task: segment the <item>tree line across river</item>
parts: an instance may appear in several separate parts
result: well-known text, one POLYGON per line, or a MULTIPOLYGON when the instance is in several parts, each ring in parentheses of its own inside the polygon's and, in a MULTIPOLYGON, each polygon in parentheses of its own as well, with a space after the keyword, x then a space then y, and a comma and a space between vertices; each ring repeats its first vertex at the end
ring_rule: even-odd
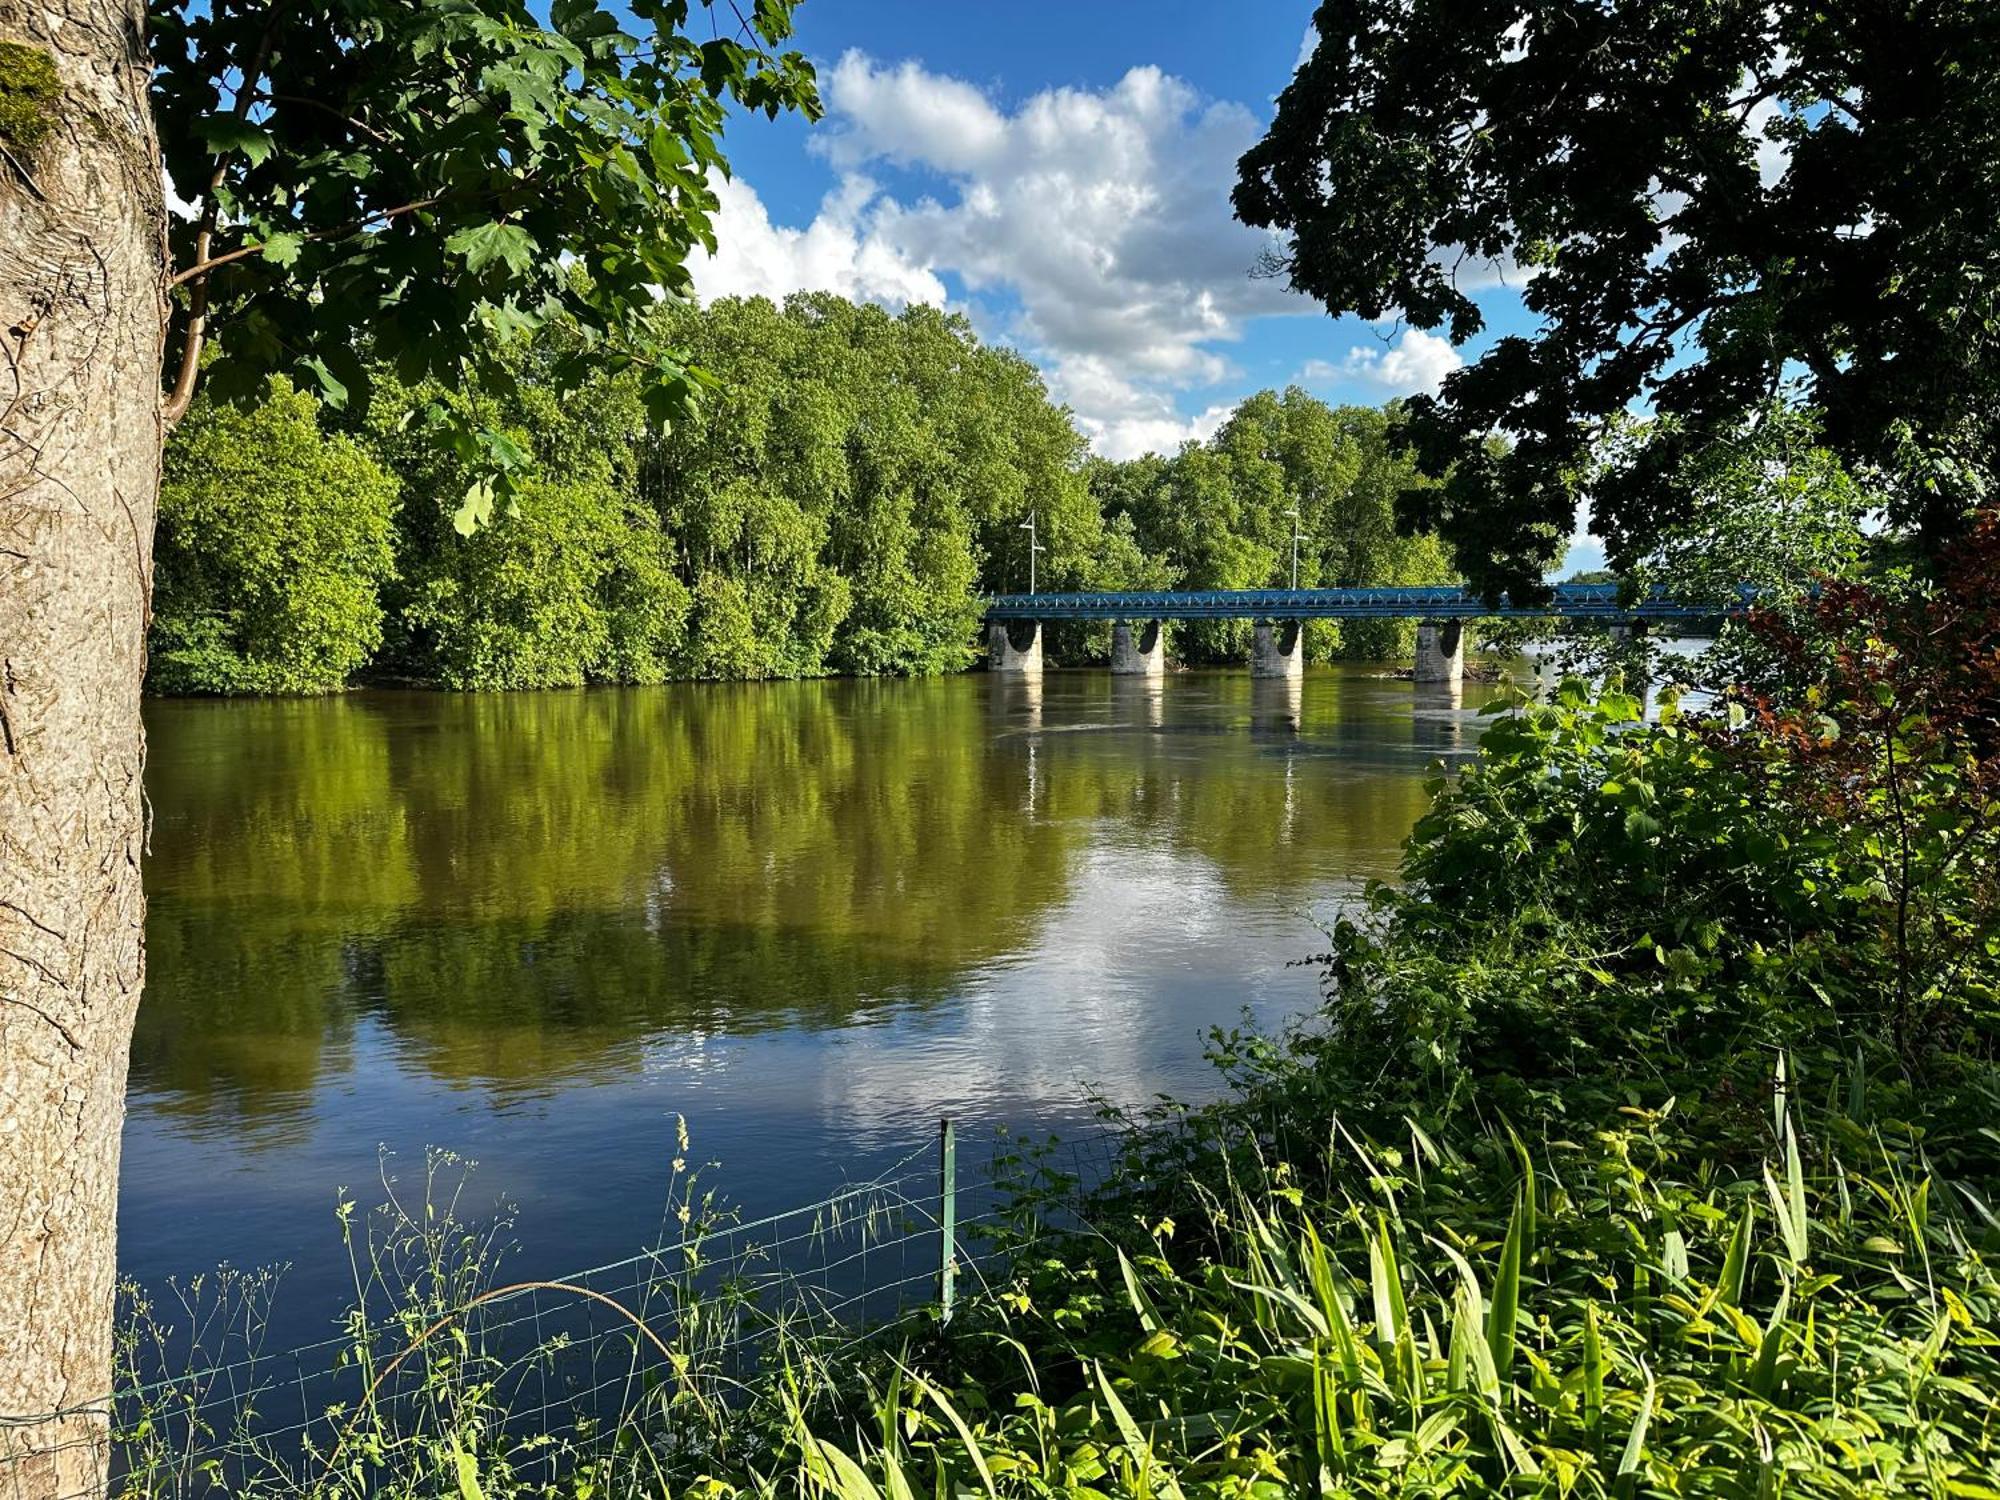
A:
MULTIPOLYGON (((160 693, 314 693, 369 679, 488 689, 849 674, 926 674, 965 668, 974 658, 979 596, 1026 587, 1030 538, 1039 543, 1036 578, 1043 589, 1240 588, 1289 583, 1296 521, 1300 585, 1435 583, 1455 576, 1437 538, 1397 534, 1396 495, 1424 483, 1405 451, 1398 408, 1331 407, 1299 388, 1250 396, 1208 441, 1120 463, 1100 458, 1020 354, 979 342, 966 319, 921 306, 900 313, 816 294, 662 309, 677 342, 720 381, 693 416, 666 430, 649 421, 637 379, 607 371, 565 396, 552 373, 578 341, 559 325, 501 343, 504 382, 456 391, 373 368, 370 400, 342 413, 278 379, 250 404, 202 400, 167 445, 148 681, 160 693), (455 452, 428 437, 441 412, 469 418, 515 448, 521 476, 494 523, 462 536, 453 515, 491 455, 455 452)), ((1375 658, 1408 649, 1399 622, 1314 622, 1309 655, 1375 658)), ((1175 655, 1200 662, 1243 653, 1248 625, 1206 621, 1179 629, 1175 655)), ((1072 625, 1053 634, 1051 651, 1072 661, 1104 652, 1108 628, 1072 625)))

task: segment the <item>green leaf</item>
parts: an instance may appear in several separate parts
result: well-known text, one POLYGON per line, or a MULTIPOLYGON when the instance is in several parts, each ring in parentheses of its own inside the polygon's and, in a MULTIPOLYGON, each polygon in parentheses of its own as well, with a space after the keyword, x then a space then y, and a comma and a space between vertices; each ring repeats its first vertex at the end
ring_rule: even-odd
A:
POLYGON ((1119 1265, 1130 1302, 1141 1323, 1142 1330, 1150 1333, 1158 1330, 1163 1326, 1157 1310, 1139 1282, 1136 1271, 1122 1248, 1117 1251, 1119 1265))
POLYGON ((277 232, 266 237, 262 243, 262 258, 269 263, 281 267, 289 267, 297 262, 305 243, 304 236, 291 232, 277 232))
POLYGON ((1717 1301, 1723 1305, 1740 1307, 1745 1289, 1751 1234, 1754 1217, 1754 1205, 1746 1202, 1732 1233, 1717 1285, 1717 1301))
POLYGON ((1641 808, 1633 807, 1627 811, 1624 821, 1624 831, 1627 837, 1637 842, 1647 842, 1661 835, 1662 825, 1658 820, 1641 808))
POLYGON ((449 1439, 449 1450, 454 1461, 458 1489, 462 1500, 484 1500, 484 1493, 479 1480, 476 1458, 462 1447, 454 1433, 449 1439))
POLYGON ((1622 1497, 1630 1497, 1636 1486, 1637 1474, 1642 1461, 1656 1394, 1656 1384, 1651 1369, 1641 1361, 1641 1368, 1645 1378, 1645 1389, 1616 1471, 1615 1493, 1622 1497))
POLYGON ((492 221, 459 229, 445 240, 446 249, 463 257, 469 270, 477 274, 498 260, 516 275, 523 275, 533 266, 537 245, 532 236, 518 225, 492 221))
POLYGON ((337 409, 344 409, 348 403, 350 390, 346 382, 337 377, 322 357, 314 356, 303 361, 304 366, 314 377, 327 404, 337 409))
POLYGON ((1525 1229, 1528 1214, 1523 1193, 1517 1189, 1516 1201, 1503 1247, 1488 1314, 1487 1338, 1497 1374, 1503 1381, 1509 1376, 1515 1353, 1525 1229))
POLYGON ((219 156, 240 152, 253 166, 262 164, 273 153, 274 143, 268 131, 233 114, 213 115, 196 123, 196 130, 212 153, 219 156))
POLYGON ((461 536, 469 537, 492 519, 494 507, 494 486, 491 477, 482 476, 469 487, 461 504, 454 513, 453 526, 461 536))
POLYGON ((1603 1415, 1604 1406, 1606 1365, 1597 1305, 1594 1300, 1586 1303, 1583 1345, 1583 1412, 1586 1425, 1594 1429, 1603 1415))

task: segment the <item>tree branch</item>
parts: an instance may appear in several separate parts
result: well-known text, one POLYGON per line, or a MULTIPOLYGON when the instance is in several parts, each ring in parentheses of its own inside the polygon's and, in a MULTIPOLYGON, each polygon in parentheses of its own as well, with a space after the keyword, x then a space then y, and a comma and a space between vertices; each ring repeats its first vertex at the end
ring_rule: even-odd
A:
POLYGON ((391 137, 363 121, 319 100, 305 96, 276 93, 267 93, 264 97, 274 103, 286 103, 314 109, 342 122, 380 144, 391 145, 391 137))
MULTIPOLYGON (((383 210, 376 211, 343 225, 302 235, 302 239, 316 241, 342 237, 374 224, 436 205, 450 195, 438 194, 383 210)), ((170 289, 191 282, 202 282, 213 270, 264 253, 267 244, 259 243, 241 247, 197 262, 174 275, 168 283, 170 289)))
MULTIPOLYGON (((183 418, 192 401, 204 344, 209 298, 206 280, 198 283, 190 299, 189 318, 183 338, 180 364, 172 389, 164 401, 162 415, 166 426, 171 429, 183 418)), ((251 67, 245 72, 232 111, 239 120, 247 116, 273 47, 282 4, 273 6, 251 67)), ((219 216, 219 191, 227 172, 229 152, 218 152, 205 194, 195 253, 197 262, 207 259, 219 216)), ((169 290, 181 280, 169 281, 169 290)))

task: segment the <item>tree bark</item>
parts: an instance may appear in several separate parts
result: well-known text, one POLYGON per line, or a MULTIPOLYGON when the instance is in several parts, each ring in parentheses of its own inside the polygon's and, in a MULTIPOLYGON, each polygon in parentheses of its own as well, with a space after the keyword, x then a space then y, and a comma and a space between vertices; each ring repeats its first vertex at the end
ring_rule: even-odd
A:
POLYGON ((0 36, 10 68, 47 58, 59 85, 43 134, 16 121, 0 152, 0 1352, 0 1420, 0 1440, 0 1496, 36 1500, 101 1492, 105 1482, 116 1265, 117 1182, 129 1042, 143 975, 143 734, 140 705, 161 444, 160 367, 165 304, 164 189, 149 103, 143 5, 130 0, 0 0, 0 36))

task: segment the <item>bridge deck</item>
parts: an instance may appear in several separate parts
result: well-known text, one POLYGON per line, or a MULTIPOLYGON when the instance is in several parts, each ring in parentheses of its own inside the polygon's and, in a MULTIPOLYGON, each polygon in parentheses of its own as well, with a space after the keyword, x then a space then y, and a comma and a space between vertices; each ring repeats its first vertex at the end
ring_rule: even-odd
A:
POLYGON ((1622 606, 1616 584, 1558 584, 1547 603, 1516 605, 1504 597, 1498 606, 1489 605, 1481 595, 1457 586, 1413 586, 1357 588, 1017 594, 990 597, 986 602, 987 621, 1253 619, 1258 620, 1408 618, 1423 619, 1556 618, 1618 623, 1713 620, 1742 607, 1726 608, 1710 603, 1681 603, 1659 593, 1622 606))

